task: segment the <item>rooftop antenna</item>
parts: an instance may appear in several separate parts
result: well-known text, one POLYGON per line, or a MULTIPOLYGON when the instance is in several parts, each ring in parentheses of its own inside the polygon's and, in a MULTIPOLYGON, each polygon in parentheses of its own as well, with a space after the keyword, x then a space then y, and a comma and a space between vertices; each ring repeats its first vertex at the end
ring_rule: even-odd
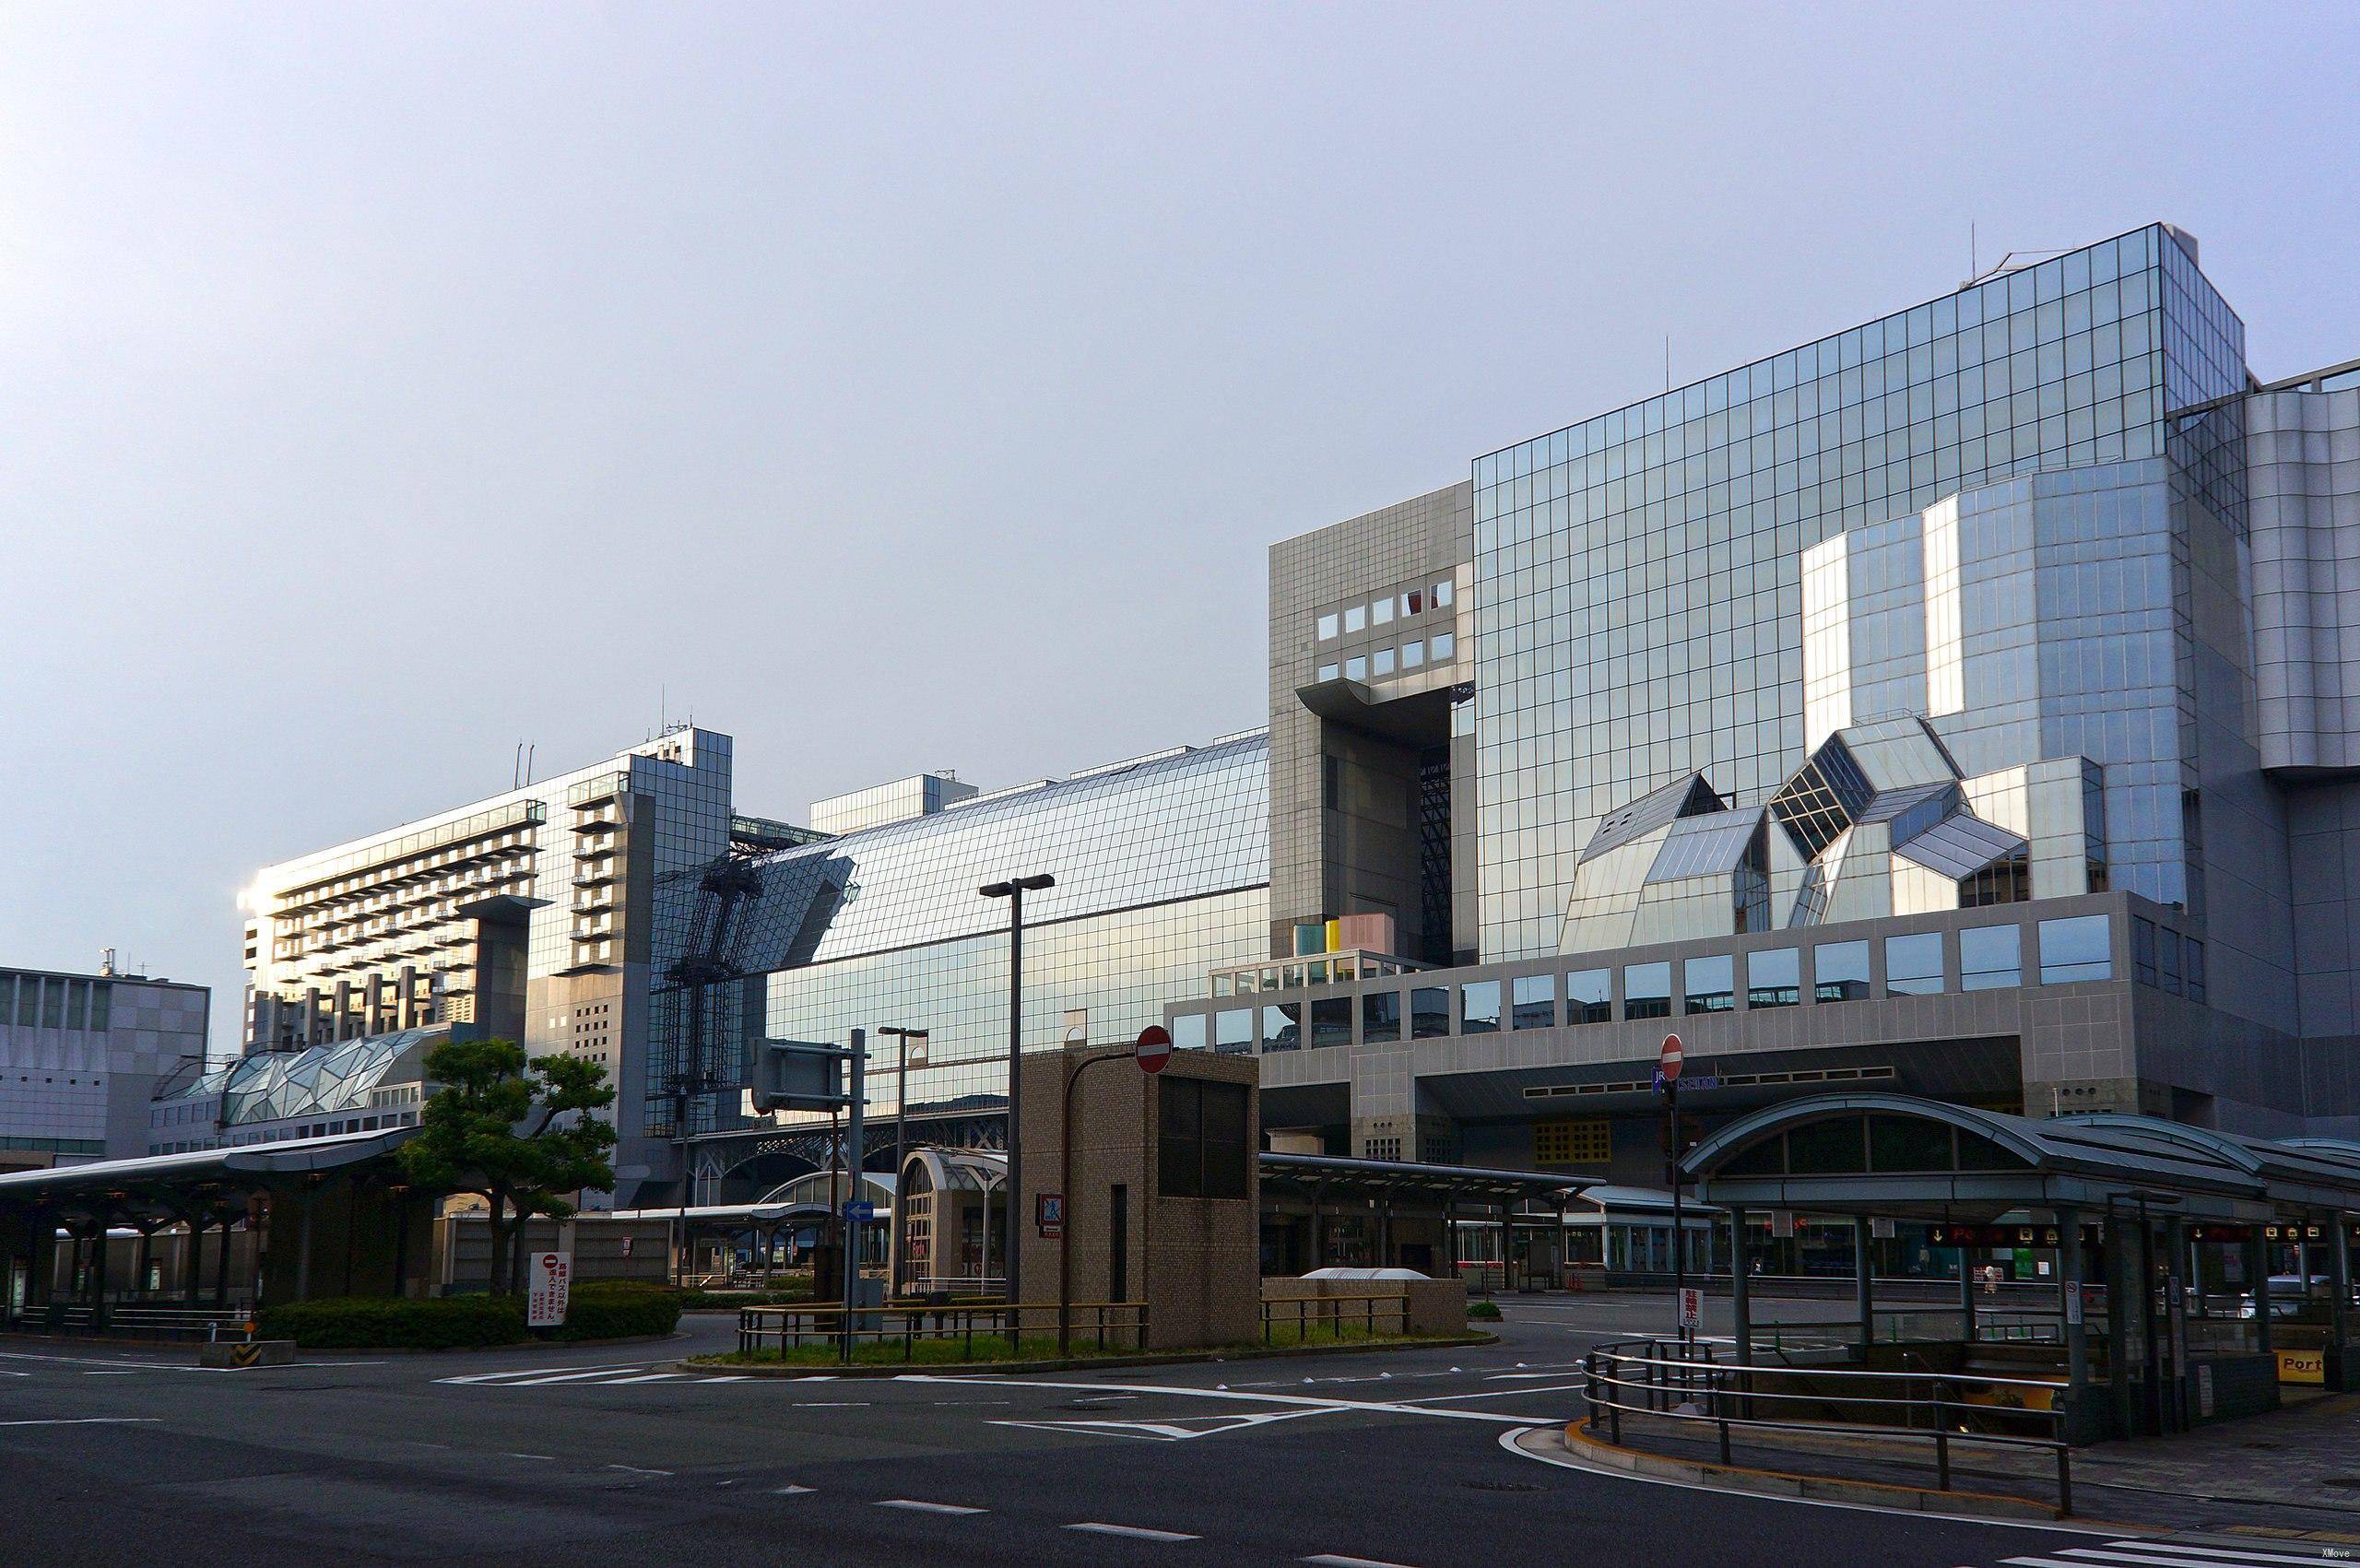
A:
POLYGON ((1671 353, 1671 336, 1667 333, 1664 339, 1664 364, 1666 390, 1669 394, 1672 389, 1671 353))
POLYGON ((520 738, 516 746, 512 766, 512 789, 521 787, 525 742, 520 738))
POLYGON ((524 781, 525 785, 529 786, 533 780, 534 760, 537 753, 537 742, 527 748, 525 757, 524 781))
POLYGON ((1979 263, 1979 251, 1977 243, 1976 224, 1971 219, 1970 226, 1970 279, 1978 277, 1980 273, 1979 263))

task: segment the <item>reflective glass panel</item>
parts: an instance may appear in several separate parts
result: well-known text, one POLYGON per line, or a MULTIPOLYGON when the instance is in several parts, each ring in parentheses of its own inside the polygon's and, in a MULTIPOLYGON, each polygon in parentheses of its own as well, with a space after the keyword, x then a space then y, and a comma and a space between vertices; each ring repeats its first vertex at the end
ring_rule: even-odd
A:
POLYGON ((1870 951, 1867 940, 1816 945, 1813 949, 1815 1000, 1824 1003, 1866 999, 1870 994, 1870 951))
POLYGON ((1555 1024, 1554 975, 1544 974, 1516 977, 1511 984, 1513 1027, 1519 1029, 1548 1028, 1555 1024))
POLYGON ((1626 1019, 1647 1019, 1668 1017, 1670 1013, 1670 977, 1669 961, 1627 965, 1624 970, 1624 1015, 1626 1019))
POLYGON ((1571 1024, 1604 1022, 1611 1020, 1611 972, 1603 968, 1568 973, 1566 976, 1567 1022, 1571 1024))
POLYGON ((2039 925, 2040 979, 2043 984, 2109 979, 2111 975, 2109 920, 2104 914, 2042 920, 2039 925))
POLYGON ((1747 955, 1748 1007, 1752 1009, 1799 1005, 1800 1000, 1799 951, 1794 949, 1770 949, 1752 951, 1747 955))
POLYGON ((1411 1033, 1413 1039, 1446 1037, 1450 1033, 1449 989, 1443 986, 1419 986, 1411 990, 1411 1033))
POLYGON ((1965 991, 2014 987, 2021 984, 2021 929, 2014 925, 1964 928, 1959 933, 1961 989, 1965 991))
POLYGON ((1338 996, 1314 999, 1311 1003, 1312 1045, 1318 1047, 1351 1043, 1352 1032, 1351 997, 1338 996))
POLYGON ((1683 965, 1683 1011, 1690 1013, 1728 1011, 1734 1008, 1732 957, 1723 954, 1687 959, 1683 965))
POLYGON ((1293 1050, 1302 1045, 1300 1003, 1265 1004, 1260 1009, 1262 1049, 1266 1052, 1293 1050))
POLYGON ((1362 1038, 1364 1042, 1395 1041, 1400 1039, 1400 993, 1393 991, 1365 993, 1360 999, 1362 1019, 1362 1038))
POLYGON ((1467 983, 1461 986, 1461 1032, 1465 1033, 1495 1032, 1501 1027, 1501 984, 1497 979, 1467 983))
POLYGON ((1887 937, 1885 943, 1886 988, 1889 995, 1937 995, 1944 990, 1941 937, 1938 932, 1887 937))

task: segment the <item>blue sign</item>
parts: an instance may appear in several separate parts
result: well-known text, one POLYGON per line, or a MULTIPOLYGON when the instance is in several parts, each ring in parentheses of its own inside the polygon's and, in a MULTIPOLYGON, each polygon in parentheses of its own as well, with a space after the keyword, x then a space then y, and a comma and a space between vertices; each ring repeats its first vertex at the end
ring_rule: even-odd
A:
MULTIPOLYGON (((1683 1075, 1678 1081, 1679 1087, 1693 1091, 1717 1090, 1719 1086, 1717 1077, 1683 1075)), ((1662 1093, 1667 1086, 1661 1073, 1658 1069, 1652 1077, 1653 1091, 1662 1093)))
POLYGON ((844 1204, 844 1216, 847 1220, 857 1223, 872 1221, 876 1217, 876 1207, 871 1201, 854 1200, 844 1204))

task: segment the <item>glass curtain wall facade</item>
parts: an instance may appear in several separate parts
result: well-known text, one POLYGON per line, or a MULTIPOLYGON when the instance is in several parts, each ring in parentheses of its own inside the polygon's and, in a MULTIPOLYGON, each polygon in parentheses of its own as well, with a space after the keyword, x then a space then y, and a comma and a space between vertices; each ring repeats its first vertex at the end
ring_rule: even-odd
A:
POLYGON ((1165 1002, 1201 992, 1208 970, 1262 957, 1268 939, 1268 736, 1259 732, 960 802, 936 813, 828 841, 785 856, 766 869, 761 924, 785 937, 764 985, 764 1032, 772 1038, 842 1043, 855 1026, 869 1029, 871 1115, 897 1115, 895 1043, 874 1033, 884 1024, 928 1030, 927 1066, 910 1070, 912 1114, 1001 1110, 1007 1091, 1009 904, 978 895, 982 883, 1046 872, 1057 885, 1026 897, 1023 1039, 1028 1049, 1057 1047, 1069 1012, 1086 1009, 1091 1039, 1124 1041, 1160 1018, 1165 1002))
MULTIPOLYGON (((1696 772, 1738 807, 1762 804, 1805 759, 1803 552, 1834 536, 1912 513, 2000 479, 2071 467, 2165 461, 2142 477, 2170 486, 2171 506, 2121 507, 2107 522, 2143 532, 2134 547, 2166 560, 2165 572, 2117 573, 2094 607, 2177 613, 2177 666, 2190 665, 2186 506, 2234 515, 2238 501, 2219 430, 2166 430, 2166 408, 2237 392, 2244 383, 2242 324, 2202 278, 2177 234, 2160 224, 1992 278, 1955 293, 1475 461, 1475 741, 1481 954, 1491 961, 1555 951, 1585 840, 1607 811, 1696 772)), ((2084 753, 2104 764, 2150 765, 2168 776, 2113 825, 2142 851, 2118 856, 2118 884, 2165 903, 2188 900, 2195 854, 2170 794, 2195 785, 2189 724, 2158 737, 2144 716, 2154 692, 2109 693, 2099 662, 2074 701, 2118 716, 2085 726, 2084 753)))

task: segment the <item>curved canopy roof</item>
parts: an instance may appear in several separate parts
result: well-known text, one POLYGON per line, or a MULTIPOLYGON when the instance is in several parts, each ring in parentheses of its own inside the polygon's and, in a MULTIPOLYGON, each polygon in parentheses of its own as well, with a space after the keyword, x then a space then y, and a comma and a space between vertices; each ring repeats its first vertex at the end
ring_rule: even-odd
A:
POLYGON ((250 1178, 245 1185, 257 1186, 272 1178, 352 1166, 385 1155, 417 1133, 414 1127, 373 1131, 0 1173, 0 1201, 76 1199, 132 1190, 154 1191, 203 1186, 239 1186, 238 1177, 250 1178))
POLYGON ((1969 1219, 2024 1208, 2094 1208, 2145 1202, 2152 1209, 2205 1219, 2258 1221, 2286 1206, 2360 1206, 2360 1150, 2347 1173, 2323 1156, 2142 1115, 2093 1115, 2041 1120, 1898 1094, 1857 1093, 1810 1097, 1765 1108, 1725 1126, 1689 1153, 1682 1167, 1699 1179, 1699 1196, 1725 1206, 1969 1219))

